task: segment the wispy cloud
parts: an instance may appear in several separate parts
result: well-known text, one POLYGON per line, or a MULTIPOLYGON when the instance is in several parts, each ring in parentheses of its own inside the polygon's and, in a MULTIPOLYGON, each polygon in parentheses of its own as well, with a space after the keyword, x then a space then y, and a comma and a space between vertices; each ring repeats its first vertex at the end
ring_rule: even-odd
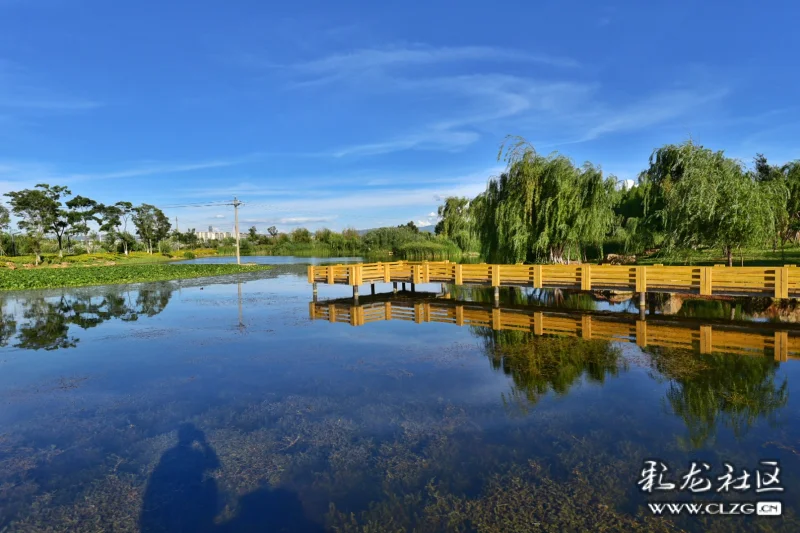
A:
POLYGON ((61 172, 52 165, 38 163, 0 162, 0 178, 9 183, 26 183, 53 182, 64 184, 70 184, 88 181, 121 179, 160 175, 165 176, 219 168, 230 167, 250 161, 258 156, 253 154, 244 156, 230 158, 190 162, 171 163, 167 162, 154 162, 144 163, 126 168, 102 172, 80 173, 61 172))
MULTIPOLYGON (((433 47, 421 44, 409 46, 393 46, 378 48, 359 49, 350 52, 331 55, 310 61, 297 63, 284 67, 295 72, 309 76, 311 81, 330 81, 379 69, 440 64, 444 63, 490 61, 494 63, 505 62, 537 63, 556 67, 573 68, 580 66, 578 62, 570 58, 525 52, 518 50, 504 48, 483 46, 433 47)), ((278 66, 266 62, 265 66, 278 66)))

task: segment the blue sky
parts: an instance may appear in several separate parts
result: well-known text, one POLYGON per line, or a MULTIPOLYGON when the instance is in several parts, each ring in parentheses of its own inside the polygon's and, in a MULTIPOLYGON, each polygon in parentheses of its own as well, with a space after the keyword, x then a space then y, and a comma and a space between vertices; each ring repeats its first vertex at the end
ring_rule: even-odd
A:
POLYGON ((221 207, 172 208, 167 206, 219 202, 237 195, 247 204, 241 211, 242 226, 310 227, 365 228, 408 221, 431 222, 440 198, 452 194, 474 196, 503 166, 496 160, 499 144, 507 134, 523 135, 541 152, 560 151, 580 163, 589 159, 620 179, 634 179, 655 147, 689 138, 748 162, 760 151, 775 163, 800 158, 800 104, 797 100, 800 4, 792 1, 750 2, 647 1, 613 2, 542 1, 508 2, 407 2, 315 2, 211 1, 0 0, 0 194, 44 182, 69 185, 74 192, 108 203, 123 200, 156 204, 186 227, 231 229, 233 209, 221 207))

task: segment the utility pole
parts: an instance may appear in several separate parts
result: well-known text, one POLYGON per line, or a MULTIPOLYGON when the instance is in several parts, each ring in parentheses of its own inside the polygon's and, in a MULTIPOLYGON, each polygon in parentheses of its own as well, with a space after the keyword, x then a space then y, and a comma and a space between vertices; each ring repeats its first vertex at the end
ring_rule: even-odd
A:
POLYGON ((240 237, 238 215, 238 207, 243 204, 239 201, 235 196, 232 206, 233 204, 235 212, 235 222, 236 244, 236 256, 237 264, 241 264, 240 261, 240 237))

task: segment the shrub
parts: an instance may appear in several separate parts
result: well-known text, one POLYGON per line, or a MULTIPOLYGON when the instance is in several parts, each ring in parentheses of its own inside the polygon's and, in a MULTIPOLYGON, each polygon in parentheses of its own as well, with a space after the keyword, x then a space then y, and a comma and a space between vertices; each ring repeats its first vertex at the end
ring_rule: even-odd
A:
POLYGON ((190 251, 187 251, 183 253, 183 257, 186 259, 195 259, 196 257, 195 253, 194 253, 190 251))

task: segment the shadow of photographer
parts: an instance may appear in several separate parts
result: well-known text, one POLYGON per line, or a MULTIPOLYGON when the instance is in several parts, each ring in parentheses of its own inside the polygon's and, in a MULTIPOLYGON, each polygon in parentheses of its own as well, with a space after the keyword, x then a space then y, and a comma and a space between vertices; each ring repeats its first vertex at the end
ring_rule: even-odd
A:
POLYGON ((295 493, 282 489, 263 487, 241 497, 238 503, 238 512, 235 517, 221 524, 216 524, 214 520, 219 510, 219 493, 216 481, 206 475, 220 466, 218 457, 213 449, 206 441, 204 433, 191 424, 184 424, 178 430, 178 444, 164 453, 148 481, 140 517, 140 530, 145 533, 181 532, 194 533, 274 532, 321 533, 325 529, 306 517, 301 501, 295 493))

